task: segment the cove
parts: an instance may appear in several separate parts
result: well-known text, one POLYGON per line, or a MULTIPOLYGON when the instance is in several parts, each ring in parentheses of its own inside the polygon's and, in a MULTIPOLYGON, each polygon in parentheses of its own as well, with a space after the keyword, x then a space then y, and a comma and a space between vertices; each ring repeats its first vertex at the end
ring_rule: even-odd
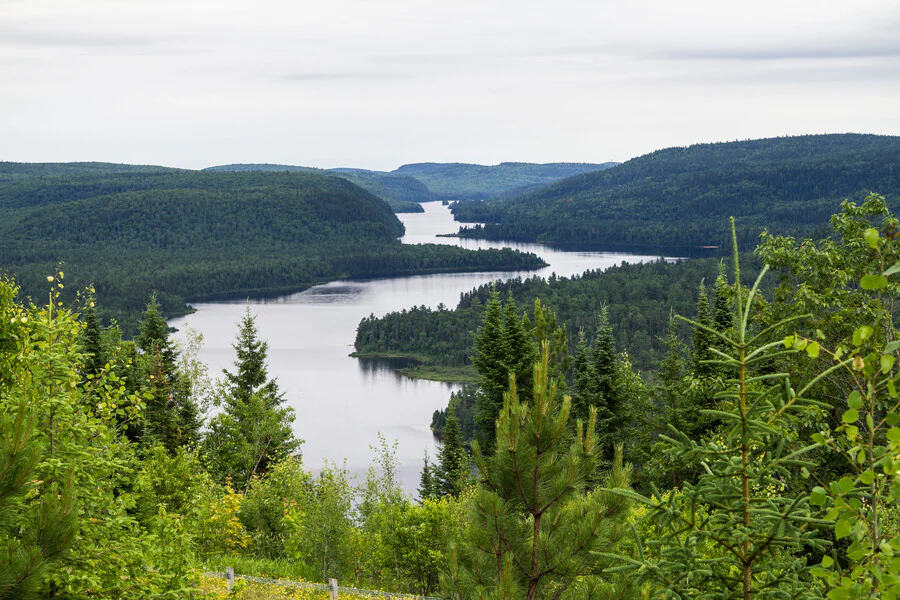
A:
MULTIPOLYGON (((445 407, 451 391, 457 388, 452 384, 414 379, 398 374, 391 368, 405 365, 350 357, 359 320, 372 314, 378 316, 415 305, 456 307, 461 293, 492 280, 541 275, 569 276, 617 264, 653 260, 658 256, 596 251, 565 251, 538 244, 500 242, 439 236, 459 229, 447 207, 435 202, 424 204, 425 212, 398 215, 407 229, 402 242, 451 244, 469 248, 510 247, 538 254, 550 265, 537 271, 438 274, 370 280, 341 280, 317 286, 301 292, 274 298, 249 299, 252 311, 257 314, 258 335, 269 343, 269 374, 276 377, 289 405, 296 411, 295 434, 304 441, 301 450, 306 467, 316 471, 327 461, 346 464, 353 473, 364 474, 373 455, 370 447, 379 444, 379 432, 391 443, 397 442, 398 474, 407 492, 415 493, 425 451, 435 457, 438 445, 429 428, 433 410, 445 407)), ((247 300, 231 300, 194 304, 195 313, 169 321, 180 333, 190 326, 204 335, 204 346, 200 354, 212 376, 219 376, 224 368, 231 369, 236 356, 231 346, 247 300)))

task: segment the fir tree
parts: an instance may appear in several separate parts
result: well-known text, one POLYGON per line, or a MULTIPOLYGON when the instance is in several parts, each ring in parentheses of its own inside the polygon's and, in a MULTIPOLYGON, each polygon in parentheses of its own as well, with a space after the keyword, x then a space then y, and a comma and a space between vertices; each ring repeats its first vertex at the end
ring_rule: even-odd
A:
POLYGON ((436 473, 436 490, 438 496, 458 496, 466 484, 469 473, 469 458, 462 441, 454 407, 451 403, 447 410, 446 421, 444 429, 436 473))
MULTIPOLYGON (((712 320, 714 329, 720 333, 725 334, 729 334, 733 326, 733 311, 731 305, 731 290, 724 271, 724 264, 720 264, 720 271, 715 283, 715 300, 712 320)), ((727 347, 724 341, 717 337, 716 342, 716 347, 721 350, 725 350, 727 347)))
POLYGON ((576 351, 572 361, 573 394, 572 399, 572 417, 586 422, 592 407, 599 406, 599 392, 597 388, 597 378, 592 357, 592 353, 585 333, 583 329, 579 331, 576 351))
POLYGON ((517 385, 521 390, 528 390, 522 394, 524 399, 528 398, 532 389, 533 365, 537 357, 537 350, 532 339, 531 332, 532 325, 525 314, 520 315, 516 304, 511 294, 507 298, 504 314, 501 340, 503 356, 502 361, 506 368, 507 374, 511 373, 515 376, 517 385))
POLYGON ((175 370, 176 353, 169 336, 169 328, 162 314, 155 293, 151 298, 146 308, 139 326, 139 334, 135 340, 139 349, 146 355, 153 355, 156 351, 160 354, 163 371, 170 380, 174 378, 175 370))
MULTIPOLYGON (((575 428, 570 426, 570 399, 559 394, 549 372, 549 347, 544 343, 541 360, 535 365, 531 404, 520 402, 514 377, 510 376, 510 385, 498 423, 496 453, 486 458, 476 443, 475 454, 482 480, 470 506, 471 527, 461 545, 451 545, 449 576, 444 580, 444 588, 453 599, 520 599, 589 597, 607 583, 598 575, 605 565, 602 553, 610 551, 626 531, 627 502, 605 491, 585 492, 586 482, 594 474, 599 460, 594 410, 586 427, 580 421, 575 428)), ((605 484, 609 487, 628 487, 627 471, 619 460, 605 484)))

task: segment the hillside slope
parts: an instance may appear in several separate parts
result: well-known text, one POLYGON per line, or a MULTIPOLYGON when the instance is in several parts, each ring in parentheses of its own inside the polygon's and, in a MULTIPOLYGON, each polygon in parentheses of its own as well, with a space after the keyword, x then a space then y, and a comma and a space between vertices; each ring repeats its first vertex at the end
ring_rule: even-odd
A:
POLYGON ((169 313, 186 311, 186 299, 297 289, 329 279, 459 270, 526 268, 542 265, 537 257, 509 251, 472 252, 445 246, 410 246, 399 243, 404 228, 383 200, 341 178, 301 173, 211 173, 180 171, 121 175, 42 177, 0 184, 0 270, 15 275, 27 296, 43 297, 47 278, 61 262, 67 274, 67 291, 94 282, 99 298, 110 313, 136 313, 155 289, 169 313))
POLYGON ((850 134, 777 138, 664 149, 629 161, 610 169, 567 178, 546 188, 511 199, 488 202, 458 202, 453 209, 456 216, 462 222, 483 222, 489 225, 461 231, 466 236, 564 243, 592 243, 613 246, 661 246, 682 248, 728 245, 727 218, 735 215, 741 243, 754 244, 764 226, 779 234, 810 235, 825 225, 844 198, 862 199, 869 191, 881 192, 891 204, 900 192, 900 137, 850 134))
POLYGON ((544 186, 574 175, 606 169, 617 164, 611 162, 599 164, 585 163, 548 163, 544 164, 511 162, 505 162, 494 166, 460 163, 420 163, 403 165, 391 173, 395 175, 407 175, 415 178, 425 184, 437 198, 454 200, 463 199, 485 199, 506 194, 515 190, 544 186))

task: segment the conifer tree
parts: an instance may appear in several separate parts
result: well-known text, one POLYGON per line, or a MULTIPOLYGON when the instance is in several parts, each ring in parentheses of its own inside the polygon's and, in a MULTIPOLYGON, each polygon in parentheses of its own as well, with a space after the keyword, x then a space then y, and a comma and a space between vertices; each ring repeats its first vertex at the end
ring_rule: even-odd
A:
MULTIPOLYGON (((512 375, 497 427, 496 454, 487 458, 475 443, 475 456, 482 479, 471 505, 471 526, 463 543, 451 546, 449 575, 444 581, 444 589, 453 599, 478 600, 487 598, 506 600, 588 597, 606 583, 597 575, 605 567, 600 554, 611 550, 626 531, 627 504, 622 497, 603 491, 586 492, 586 483, 595 472, 600 456, 595 427, 596 411, 591 411, 589 422, 570 427, 570 398, 562 397, 549 373, 549 350, 546 341, 534 372, 532 400, 528 405, 519 400, 515 379, 512 375)), ((619 460, 606 482, 607 487, 628 487, 628 473, 619 460)))
POLYGON ((455 411, 455 407, 451 404, 447 409, 446 422, 443 434, 435 485, 438 496, 458 496, 466 484, 469 473, 469 457, 463 444, 455 411))
POLYGON ((139 334, 135 340, 139 349, 145 354, 151 356, 158 351, 161 358, 163 371, 170 380, 174 378, 176 355, 174 347, 169 337, 169 329, 165 319, 162 314, 155 293, 151 298, 143 314, 139 327, 139 334))
POLYGON ((230 476, 236 488, 245 490, 255 475, 265 473, 272 464, 287 457, 298 448, 301 442, 293 436, 294 411, 289 407, 282 406, 283 398, 274 380, 269 380, 266 363, 267 343, 259 340, 254 318, 248 307, 239 327, 238 337, 234 347, 238 354, 235 374, 226 373, 228 380, 218 401, 223 410, 211 420, 204 446, 211 474, 221 482, 230 476))
POLYGON ((503 393, 508 383, 508 373, 503 357, 502 336, 503 332, 502 309, 498 291, 494 288, 484 309, 482 323, 474 338, 474 353, 472 357, 472 363, 479 375, 480 392, 476 402, 477 409, 475 419, 483 443, 487 448, 493 443, 494 423, 502 405, 503 393))
POLYGON ((0 415, 0 598, 9 599, 28 600, 46 597, 41 588, 50 568, 70 546, 77 529, 72 490, 68 485, 62 488, 56 484, 38 481, 34 471, 42 453, 41 445, 34 436, 34 420, 23 401, 13 414, 0 415))
POLYGON ((518 308, 510 292, 504 309, 503 326, 501 340, 503 360, 507 373, 513 373, 520 389, 525 390, 522 394, 524 400, 528 398, 532 389, 533 365, 537 357, 537 350, 531 335, 531 324, 526 315, 518 313, 518 308))
POLYGON ((558 325, 556 313, 548 307, 542 306, 540 299, 536 297, 534 307, 534 325, 532 331, 533 339, 538 347, 545 341, 550 343, 551 376, 556 378, 560 390, 565 390, 566 383, 565 378, 571 366, 567 340, 566 324, 558 325))
POLYGON ((436 478, 435 467, 431 465, 427 451, 426 450, 423 460, 423 467, 420 478, 420 484, 417 491, 420 503, 422 503, 426 500, 437 497, 436 488, 436 478))
MULTIPOLYGON (((824 521, 817 520, 805 489, 794 490, 785 485, 794 470, 815 468, 804 457, 814 446, 791 451, 785 446, 798 418, 809 418, 820 405, 805 398, 805 393, 842 364, 834 367, 795 392, 788 373, 766 372, 759 365, 767 358, 791 350, 791 344, 777 338, 777 332, 790 318, 759 334, 751 334, 751 307, 766 266, 744 302, 736 298, 736 330, 730 335, 721 335, 713 328, 698 321, 688 321, 692 326, 726 342, 730 352, 718 354, 716 366, 729 372, 726 408, 715 412, 724 425, 721 438, 693 440, 673 427, 665 449, 678 460, 705 466, 696 483, 685 482, 681 490, 643 496, 631 491, 615 491, 648 507, 654 538, 639 542, 638 556, 624 559, 635 568, 638 583, 650 585, 651 597, 741 599, 822 598, 820 591, 809 585, 807 551, 822 552, 826 546, 818 531, 824 521)), ((735 282, 740 281, 736 239, 734 235, 735 282)), ((819 353, 817 344, 806 349, 811 355, 819 353)))
POLYGON ((596 408, 600 404, 599 397, 599 391, 597 387, 597 377, 590 347, 585 333, 583 329, 579 331, 575 355, 572 360, 572 377, 573 381, 572 410, 572 418, 584 421, 588 419, 592 407, 596 408))
POLYGON ((694 332, 692 356, 693 365, 692 367, 694 375, 698 377, 708 377, 714 374, 715 368, 706 362, 714 358, 711 348, 716 344, 715 337, 709 330, 714 326, 705 285, 702 280, 698 289, 697 312, 696 322, 701 326, 695 328, 694 332))
POLYGON ((280 391, 275 379, 269 379, 267 365, 268 343, 258 338, 256 322, 256 316, 252 314, 248 303, 245 309, 245 313, 240 322, 237 341, 232 346, 236 352, 237 358, 234 364, 236 369, 235 373, 223 370, 229 391, 233 397, 246 402, 253 394, 259 394, 263 397, 269 398, 273 405, 280 404, 283 400, 283 395, 280 391))
MULTIPOLYGON (((713 326, 718 333, 728 334, 733 326, 733 311, 731 307, 731 291, 724 270, 724 264, 720 263, 720 271, 715 283, 715 301, 713 315, 713 326)), ((721 338, 716 338, 716 347, 723 351, 727 346, 721 338)))
POLYGON ((85 354, 83 370, 85 377, 95 377, 102 371, 108 360, 103 343, 103 329, 95 305, 95 299, 89 297, 84 312, 84 328, 80 335, 82 350, 85 354))

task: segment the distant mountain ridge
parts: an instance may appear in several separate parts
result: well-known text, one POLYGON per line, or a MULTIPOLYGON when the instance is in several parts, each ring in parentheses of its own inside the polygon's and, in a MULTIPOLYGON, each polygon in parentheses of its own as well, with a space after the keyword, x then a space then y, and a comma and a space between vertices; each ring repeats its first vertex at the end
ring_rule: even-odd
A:
POLYGON ((557 243, 587 243, 619 247, 645 246, 683 248, 729 245, 728 216, 735 216, 740 238, 745 247, 753 247, 764 226, 778 234, 809 235, 824 227, 843 199, 862 200, 870 190, 884 194, 892 204, 900 197, 900 137, 862 134, 831 134, 775 138, 677 147, 655 151, 606 170, 573 176, 513 198, 456 203, 452 210, 460 221, 487 225, 461 230, 465 236, 557 243))
POLYGON ((250 171, 300 171, 332 174, 349 180, 382 197, 395 207, 402 203, 438 200, 485 199, 507 195, 514 190, 528 190, 547 185, 573 175, 605 169, 620 164, 615 162, 599 163, 544 163, 504 162, 493 166, 465 163, 440 163, 426 162, 406 164, 390 172, 342 167, 328 170, 286 165, 260 164, 238 164, 210 167, 204 170, 237 172, 250 171))

